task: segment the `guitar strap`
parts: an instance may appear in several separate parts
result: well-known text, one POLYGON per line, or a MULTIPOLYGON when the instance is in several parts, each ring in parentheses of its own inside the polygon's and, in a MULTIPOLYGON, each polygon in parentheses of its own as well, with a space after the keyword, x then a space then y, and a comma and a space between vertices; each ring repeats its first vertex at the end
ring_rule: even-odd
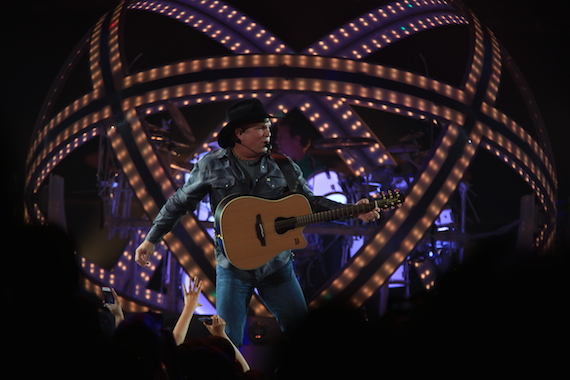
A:
POLYGON ((297 175, 292 164, 289 159, 285 156, 277 153, 272 153, 271 156, 278 165, 280 169, 284 175, 287 182, 287 186, 291 192, 297 192, 299 188, 300 184, 298 180, 297 175))

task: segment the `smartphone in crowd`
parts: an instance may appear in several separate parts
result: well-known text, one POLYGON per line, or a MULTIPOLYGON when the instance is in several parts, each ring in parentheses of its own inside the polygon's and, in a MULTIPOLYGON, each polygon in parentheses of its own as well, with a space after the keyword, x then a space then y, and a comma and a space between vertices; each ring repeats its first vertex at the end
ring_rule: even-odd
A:
POLYGON ((212 325, 212 319, 213 318, 205 316, 207 317, 199 317, 198 320, 202 322, 204 322, 208 325, 212 325))
POLYGON ((102 289, 104 299, 104 303, 113 304, 114 304, 114 297, 110 287, 104 287, 100 288, 102 289))

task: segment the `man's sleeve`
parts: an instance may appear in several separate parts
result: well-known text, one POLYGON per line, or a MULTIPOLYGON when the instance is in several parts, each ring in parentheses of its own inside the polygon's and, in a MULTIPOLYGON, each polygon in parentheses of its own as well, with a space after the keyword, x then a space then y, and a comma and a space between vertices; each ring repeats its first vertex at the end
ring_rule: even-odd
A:
POLYGON ((174 195, 164 204, 155 219, 150 230, 145 239, 156 245, 165 234, 171 231, 180 218, 190 211, 194 211, 202 198, 209 192, 207 184, 203 181, 200 163, 197 163, 191 172, 188 180, 182 188, 178 189, 174 195))

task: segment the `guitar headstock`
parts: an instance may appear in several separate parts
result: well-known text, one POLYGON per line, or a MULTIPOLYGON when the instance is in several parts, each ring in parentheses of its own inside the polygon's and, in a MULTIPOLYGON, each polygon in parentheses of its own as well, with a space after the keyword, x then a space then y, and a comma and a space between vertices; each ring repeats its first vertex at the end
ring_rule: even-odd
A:
POLYGON ((405 194, 397 189, 392 190, 382 191, 380 194, 379 199, 383 200, 382 204, 378 206, 385 210, 393 210, 397 207, 401 207, 405 200, 405 194))

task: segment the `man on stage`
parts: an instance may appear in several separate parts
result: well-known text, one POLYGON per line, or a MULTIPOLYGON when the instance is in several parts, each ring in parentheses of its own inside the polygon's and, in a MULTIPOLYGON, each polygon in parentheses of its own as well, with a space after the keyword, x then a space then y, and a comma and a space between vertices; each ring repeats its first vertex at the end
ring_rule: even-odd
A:
MULTIPOLYGON (((231 105, 226 112, 228 122, 219 133, 218 142, 222 149, 207 154, 194 167, 187 182, 162 207, 144 241, 136 250, 135 261, 142 266, 147 265, 156 245, 166 233, 170 231, 180 218, 188 212, 195 210, 199 202, 209 193, 212 212, 222 199, 231 194, 248 194, 270 199, 274 199, 289 191, 285 175, 270 154, 271 118, 276 117, 268 114, 259 98, 241 100, 231 105)), ((290 250, 283 251, 264 265, 254 270, 243 270, 235 267, 228 260, 221 245, 216 240, 215 251, 217 261, 216 272, 216 313, 227 322, 226 333, 237 347, 242 345, 248 305, 253 292, 256 287, 260 298, 275 317, 282 331, 286 332, 307 315, 306 303, 292 266, 290 250)), ((342 205, 322 197, 315 196, 308 187, 300 169, 292 160, 288 159, 293 168, 299 185, 297 191, 306 196, 315 212, 336 208, 342 205)), ((381 217, 378 209, 357 216, 365 222, 371 222, 381 217)), ((369 203, 366 198, 357 203, 369 203)))

